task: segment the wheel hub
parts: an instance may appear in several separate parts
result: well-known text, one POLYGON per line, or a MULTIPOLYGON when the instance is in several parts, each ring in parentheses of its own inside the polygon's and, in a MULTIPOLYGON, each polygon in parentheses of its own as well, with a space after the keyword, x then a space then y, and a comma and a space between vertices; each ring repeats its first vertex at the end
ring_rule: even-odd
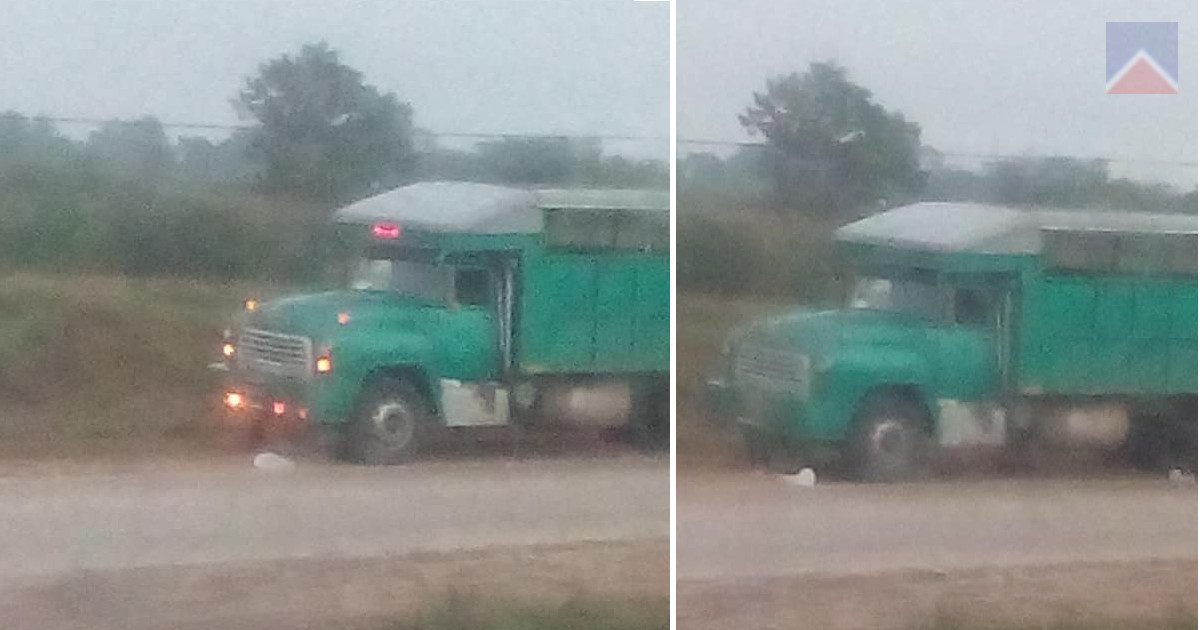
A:
POLYGON ((389 401, 378 406, 372 418, 378 436, 388 442, 401 445, 407 443, 412 436, 414 428, 412 415, 406 405, 398 401, 389 401))
POLYGON ((903 454, 907 447, 907 441, 905 433, 905 428, 902 422, 892 419, 888 419, 877 424, 873 429, 870 436, 870 442, 874 451, 880 455, 893 457, 903 454))

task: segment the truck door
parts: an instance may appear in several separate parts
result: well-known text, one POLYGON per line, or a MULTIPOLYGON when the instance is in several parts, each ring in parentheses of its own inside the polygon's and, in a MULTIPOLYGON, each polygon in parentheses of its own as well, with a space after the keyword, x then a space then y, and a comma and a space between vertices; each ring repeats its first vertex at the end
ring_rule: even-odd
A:
POLYGON ((956 324, 981 328, 989 336, 993 354, 992 358, 999 386, 1002 392, 1007 393, 1015 382, 1013 371, 1014 311, 1014 297, 1013 284, 1008 277, 989 275, 959 279, 953 290, 953 317, 956 324))
POLYGON ((495 347, 491 349, 494 357, 490 362, 493 368, 501 374, 506 373, 511 364, 512 357, 513 295, 513 261, 509 259, 489 259, 482 257, 472 257, 468 262, 457 267, 454 279, 454 302, 460 305, 485 309, 494 327, 495 347))

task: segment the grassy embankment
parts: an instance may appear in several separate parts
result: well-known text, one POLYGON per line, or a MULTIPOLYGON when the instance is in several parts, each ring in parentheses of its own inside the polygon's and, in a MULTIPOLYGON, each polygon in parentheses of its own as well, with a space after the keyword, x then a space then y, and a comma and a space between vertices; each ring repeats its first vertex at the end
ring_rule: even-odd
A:
POLYGON ((669 628, 670 602, 665 598, 651 598, 610 601, 577 599, 554 605, 537 605, 488 600, 476 597, 450 596, 444 601, 432 607, 418 619, 385 626, 386 630, 635 630, 664 630, 669 628))
MULTIPOLYGON (((665 598, 610 601, 578 599, 555 605, 537 605, 489 600, 484 598, 452 596, 429 609, 417 618, 379 626, 381 630, 640 630, 664 629, 669 627, 669 603, 665 598)), ((1143 630, 1184 630, 1196 627, 1197 619, 1194 611, 1181 608, 1150 618, 1119 618, 1081 614, 1064 614, 1053 620, 1022 620, 1019 615, 1009 619, 988 619, 965 614, 935 613, 929 619, 911 624, 912 630, 1123 630, 1135 628, 1143 630)))
POLYGON ((690 212, 685 204, 680 212, 677 236, 678 270, 680 293, 677 300, 678 460, 681 467, 718 467, 739 465, 743 456, 738 439, 710 417, 703 399, 703 381, 713 373, 725 337, 735 325, 758 317, 803 305, 829 304, 839 292, 830 235, 837 222, 783 216, 765 211, 690 212))
POLYGON ((249 283, 212 283, 182 280, 141 280, 110 276, 14 273, 0 278, 0 409, 0 439, 8 453, 22 455, 45 451, 68 453, 81 446, 124 440, 152 443, 158 440, 193 439, 213 408, 215 380, 206 366, 218 358, 219 332, 247 295, 258 295, 265 287, 249 283))
POLYGON ((1190 611, 1182 608, 1180 610, 1151 618, 1115 618, 1090 616, 1085 614, 1077 615, 1064 615, 1061 619, 1049 622, 1039 622, 1018 620, 983 620, 965 615, 938 614, 927 622, 915 625, 913 630, 1135 630, 1190 630, 1197 627, 1197 617, 1194 610, 1190 611))

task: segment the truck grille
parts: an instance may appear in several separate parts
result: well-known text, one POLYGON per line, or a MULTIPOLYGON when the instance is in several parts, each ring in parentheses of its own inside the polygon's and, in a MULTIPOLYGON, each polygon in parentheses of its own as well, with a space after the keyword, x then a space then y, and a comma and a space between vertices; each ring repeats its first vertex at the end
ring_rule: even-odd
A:
POLYGON ((809 393, 810 360, 806 355, 789 351, 771 349, 756 345, 745 345, 737 350, 734 359, 734 374, 738 380, 747 382, 753 385, 781 391, 789 391, 807 397, 809 393))
POLYGON ((237 353, 239 366, 247 370, 263 372, 283 376, 306 377, 311 374, 310 367, 312 363, 312 344, 309 338, 250 328, 243 331, 238 340, 237 353))

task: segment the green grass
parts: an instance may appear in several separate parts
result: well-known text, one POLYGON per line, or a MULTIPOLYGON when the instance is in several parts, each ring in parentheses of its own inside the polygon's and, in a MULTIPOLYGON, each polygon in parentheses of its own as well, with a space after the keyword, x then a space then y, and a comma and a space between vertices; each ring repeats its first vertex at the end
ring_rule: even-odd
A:
POLYGON ((1194 630, 1197 626, 1197 617, 1195 611, 1182 609, 1169 612, 1160 617, 1128 619, 1098 618, 1085 615, 1069 618, 1063 618, 1046 621, 1015 620, 999 621, 973 619, 969 616, 940 612, 927 622, 913 626, 913 630, 1194 630))
POLYGON ((418 620, 385 626, 386 630, 666 630, 669 626, 669 603, 666 598, 615 600, 572 599, 558 604, 530 604, 507 601, 498 601, 471 595, 451 594, 446 600, 432 607, 418 620))
POLYGON ((740 299, 724 296, 682 294, 677 297, 677 461, 681 467, 705 466, 709 467, 735 464, 741 457, 740 445, 733 436, 720 429, 707 412, 703 398, 703 383, 716 370, 722 344, 731 329, 740 323, 788 308, 787 304, 775 301, 740 299))
POLYGON ((211 406, 214 381, 206 366, 217 358, 220 331, 247 295, 259 294, 265 287, 242 283, 221 284, 182 280, 149 280, 118 277, 15 273, 0 277, 0 403, 8 412, 0 420, 0 436, 7 441, 25 438, 65 442, 83 438, 140 438, 177 434, 192 427, 211 406))
POLYGON ((690 292, 820 303, 838 292, 837 267, 833 249, 832 232, 842 221, 811 219, 799 214, 757 209, 731 208, 725 213, 700 214, 685 208, 680 211, 677 229, 677 273, 680 290, 690 292))
POLYGON ((680 291, 677 302, 678 456, 680 467, 737 465, 742 455, 740 442, 710 421, 702 397, 702 384, 712 372, 724 338, 734 325, 776 311, 800 305, 829 304, 841 292, 831 235, 841 220, 814 218, 803 212, 732 206, 721 209, 691 199, 681 207, 677 233, 677 272, 680 291))

